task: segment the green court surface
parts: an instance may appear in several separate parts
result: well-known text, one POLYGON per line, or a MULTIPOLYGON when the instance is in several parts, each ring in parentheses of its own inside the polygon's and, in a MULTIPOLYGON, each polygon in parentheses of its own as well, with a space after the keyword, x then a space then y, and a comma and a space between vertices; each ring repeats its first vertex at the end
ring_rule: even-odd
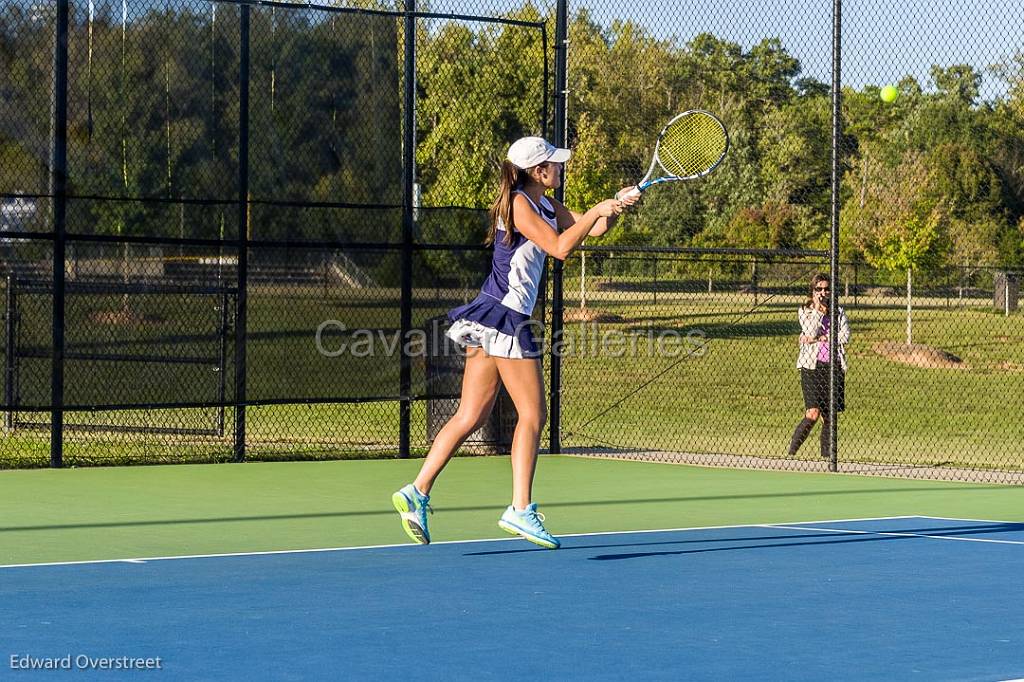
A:
MULTIPOLYGON (((404 460, 265 463, 0 471, 0 565, 397 544, 407 542, 390 503, 390 493, 414 477, 421 460, 404 460)), ((917 515, 1024 522, 1024 487, 985 484, 902 480, 859 476, 718 469, 561 456, 541 456, 534 497, 546 515, 548 528, 557 534, 917 515)), ((431 529, 435 542, 505 536, 495 524, 510 495, 510 463, 507 457, 453 459, 433 489, 431 529)))

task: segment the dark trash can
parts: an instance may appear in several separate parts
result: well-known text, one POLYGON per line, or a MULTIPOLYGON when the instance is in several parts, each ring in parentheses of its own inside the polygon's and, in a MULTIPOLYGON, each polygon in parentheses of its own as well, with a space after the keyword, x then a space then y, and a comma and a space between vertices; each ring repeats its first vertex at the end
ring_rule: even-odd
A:
MULTIPOLYGON (((444 316, 429 319, 427 324, 425 365, 427 404, 427 439, 431 444, 441 429, 456 412, 459 405, 465 361, 465 352, 445 335, 451 323, 444 316)), ((509 454, 517 419, 514 405, 506 389, 501 384, 494 408, 483 426, 467 438, 460 449, 477 454, 509 454)))
POLYGON ((1004 312, 1012 312, 1018 309, 1020 281, 1020 274, 1012 272, 996 272, 994 279, 994 306, 997 311, 1004 312))

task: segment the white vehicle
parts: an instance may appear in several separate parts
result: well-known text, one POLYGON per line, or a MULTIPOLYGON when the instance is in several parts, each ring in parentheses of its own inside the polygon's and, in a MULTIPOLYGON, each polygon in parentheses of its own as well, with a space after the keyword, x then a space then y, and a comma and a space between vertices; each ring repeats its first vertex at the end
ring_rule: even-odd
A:
MULTIPOLYGON (((18 196, 0 198, 0 233, 14 231, 27 231, 34 220, 37 212, 37 207, 35 199, 18 196)), ((4 244, 21 243, 29 240, 0 237, 0 243, 4 244)))

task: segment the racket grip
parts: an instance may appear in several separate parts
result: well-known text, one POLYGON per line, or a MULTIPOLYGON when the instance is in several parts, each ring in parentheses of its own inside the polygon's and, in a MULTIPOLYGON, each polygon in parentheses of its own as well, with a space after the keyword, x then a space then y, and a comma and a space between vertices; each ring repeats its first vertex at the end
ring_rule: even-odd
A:
POLYGON ((615 198, 621 200, 626 198, 630 198, 641 195, 641 190, 636 187, 634 187, 625 192, 621 191, 616 193, 615 198))

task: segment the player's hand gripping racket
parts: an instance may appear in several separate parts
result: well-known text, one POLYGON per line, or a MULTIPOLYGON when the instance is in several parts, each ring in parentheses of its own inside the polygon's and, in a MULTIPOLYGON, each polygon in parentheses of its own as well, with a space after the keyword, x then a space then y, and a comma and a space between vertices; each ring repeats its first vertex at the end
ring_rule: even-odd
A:
POLYGON ((630 190, 617 195, 619 199, 638 195, 653 185, 668 182, 690 180, 705 176, 715 169, 724 158, 729 146, 728 133, 723 123, 711 113, 701 110, 692 110, 677 115, 666 124, 659 135, 650 167, 643 180, 630 190))

